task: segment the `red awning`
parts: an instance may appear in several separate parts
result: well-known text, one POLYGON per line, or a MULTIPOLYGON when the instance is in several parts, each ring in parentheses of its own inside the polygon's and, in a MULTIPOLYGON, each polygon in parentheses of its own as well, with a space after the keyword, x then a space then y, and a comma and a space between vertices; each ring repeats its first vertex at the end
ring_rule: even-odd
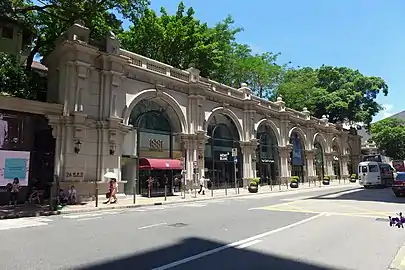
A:
POLYGON ((139 160, 139 169, 142 170, 182 170, 181 164, 180 160, 172 159, 156 159, 142 158, 140 159, 139 160))

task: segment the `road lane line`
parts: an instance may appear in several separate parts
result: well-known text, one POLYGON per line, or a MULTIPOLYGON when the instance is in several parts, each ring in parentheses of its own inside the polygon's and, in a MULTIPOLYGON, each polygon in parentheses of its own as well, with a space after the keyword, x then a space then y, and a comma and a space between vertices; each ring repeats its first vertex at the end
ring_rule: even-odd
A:
POLYGON ((183 264, 214 254, 226 249, 242 245, 242 244, 263 238, 270 235, 295 227, 316 219, 321 217, 325 214, 322 213, 300 221, 283 227, 260 234, 249 238, 232 243, 204 252, 170 263, 153 269, 151 270, 164 270, 176 267, 183 264))
POLYGON ((101 216, 97 216, 95 217, 91 217, 85 218, 77 219, 77 221, 85 221, 92 220, 101 219, 101 216))
POLYGON ((255 241, 248 242, 240 245, 234 248, 238 249, 241 249, 257 244, 263 241, 261 240, 253 240, 255 241))
POLYGON ((140 230, 150 228, 159 226, 168 224, 165 222, 162 223, 154 224, 146 226, 141 227, 137 228, 140 230))

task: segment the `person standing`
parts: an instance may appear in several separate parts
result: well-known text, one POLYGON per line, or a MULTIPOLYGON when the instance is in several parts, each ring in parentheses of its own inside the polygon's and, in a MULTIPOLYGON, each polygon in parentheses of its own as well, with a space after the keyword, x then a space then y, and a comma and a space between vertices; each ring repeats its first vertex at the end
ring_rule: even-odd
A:
POLYGON ((151 197, 151 193, 152 187, 154 180, 151 175, 150 177, 149 175, 148 181, 147 179, 148 191, 148 195, 149 199, 151 197))
POLYGON ((13 182, 11 186, 10 192, 10 196, 9 205, 11 206, 13 202, 15 207, 17 204, 18 198, 18 194, 20 190, 19 178, 14 178, 13 182))

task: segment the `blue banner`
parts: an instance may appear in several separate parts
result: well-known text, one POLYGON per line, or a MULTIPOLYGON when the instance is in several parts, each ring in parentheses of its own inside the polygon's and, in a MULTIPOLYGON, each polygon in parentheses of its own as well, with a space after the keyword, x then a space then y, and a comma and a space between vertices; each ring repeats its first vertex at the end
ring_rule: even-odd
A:
POLYGON ((26 178, 27 170, 27 159, 21 158, 6 158, 5 161, 4 178, 7 179, 12 179, 16 178, 20 179, 24 179, 26 178))

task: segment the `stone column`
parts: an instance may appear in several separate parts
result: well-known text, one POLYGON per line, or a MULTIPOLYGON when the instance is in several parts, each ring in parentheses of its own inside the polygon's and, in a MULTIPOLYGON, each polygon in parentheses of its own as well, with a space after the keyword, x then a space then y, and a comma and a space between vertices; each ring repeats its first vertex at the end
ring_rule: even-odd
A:
POLYGON ((280 164, 280 180, 283 184, 291 178, 291 169, 290 158, 290 154, 292 150, 292 145, 288 145, 286 146, 282 146, 278 147, 279 152, 280 164))
POLYGON ((333 166, 332 161, 333 163, 333 153, 329 152, 327 153, 325 153, 324 167, 325 171, 325 176, 332 176, 334 175, 333 166))
POLYGON ((305 150, 305 154, 307 167, 307 173, 308 181, 310 181, 312 182, 317 180, 317 176, 316 175, 314 166, 315 158, 315 151, 313 150, 305 150))
POLYGON ((346 179, 349 178, 348 165, 349 156, 347 155, 342 155, 341 158, 340 162, 341 166, 341 174, 342 178, 346 179))
POLYGON ((242 153, 242 161, 238 162, 242 162, 243 174, 243 186, 246 187, 248 186, 249 182, 250 179, 254 178, 255 174, 253 170, 254 169, 254 165, 252 161, 254 155, 257 147, 257 139, 256 141, 255 139, 250 141, 240 142, 241 149, 242 153))

